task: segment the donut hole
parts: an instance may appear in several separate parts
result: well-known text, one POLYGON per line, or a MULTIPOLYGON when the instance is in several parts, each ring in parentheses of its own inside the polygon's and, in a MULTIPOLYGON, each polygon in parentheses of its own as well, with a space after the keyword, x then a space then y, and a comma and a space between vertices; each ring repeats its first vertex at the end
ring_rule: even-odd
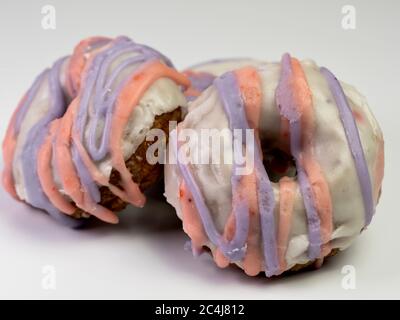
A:
POLYGON ((263 158, 263 163, 269 177, 272 182, 279 182, 280 179, 284 177, 292 177, 292 178, 297 176, 297 172, 294 158, 287 152, 276 146, 272 146, 267 144, 262 144, 263 158))

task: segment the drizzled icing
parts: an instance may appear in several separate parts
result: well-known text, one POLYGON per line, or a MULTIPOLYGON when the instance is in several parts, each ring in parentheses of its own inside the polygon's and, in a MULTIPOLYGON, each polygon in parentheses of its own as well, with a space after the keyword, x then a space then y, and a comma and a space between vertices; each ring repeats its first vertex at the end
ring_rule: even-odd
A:
MULTIPOLYGON (((248 184, 242 182, 242 176, 235 174, 235 164, 233 164, 231 181, 233 198, 232 203, 232 218, 231 223, 235 222, 235 233, 232 239, 228 240, 218 233, 212 221, 209 210, 199 189, 187 165, 185 165, 178 161, 178 165, 181 171, 183 178, 191 193, 203 223, 205 231, 213 244, 217 246, 224 256, 232 261, 242 260, 245 256, 245 243, 248 237, 249 223, 249 205, 245 188, 248 184)), ((273 213, 275 204, 271 185, 261 159, 259 148, 255 148, 255 173, 253 173, 256 179, 257 187, 257 207, 262 231, 263 247, 267 265, 266 273, 269 277, 279 271, 275 232, 275 225, 273 213)), ((245 130, 250 128, 246 115, 245 108, 237 80, 233 72, 228 72, 214 82, 219 94, 229 121, 230 130, 239 129, 245 130)), ((217 252, 216 257, 219 265, 224 266, 226 265, 217 252)), ((250 275, 256 272, 249 271, 250 275)), ((249 100, 253 98, 247 95, 249 100)), ((251 102, 248 103, 250 109, 251 102)), ((256 108, 259 108, 256 103, 256 108)))
POLYGON ((173 69, 171 62, 160 53, 146 46, 135 43, 126 37, 119 37, 113 40, 101 37, 93 37, 80 42, 71 57, 58 60, 51 69, 44 72, 40 75, 22 100, 11 120, 3 145, 5 164, 3 175, 3 184, 13 196, 18 197, 14 185, 13 166, 16 161, 21 162, 22 173, 26 195, 23 199, 34 206, 45 210, 59 219, 65 220, 70 224, 74 225, 82 223, 67 216, 74 213, 77 207, 107 222, 115 223, 119 220, 114 213, 98 204, 100 200, 99 186, 106 186, 118 197, 137 206, 143 206, 145 198, 138 186, 132 179, 129 171, 126 167, 122 146, 124 130, 141 98, 157 79, 169 79, 177 85, 188 86, 189 82, 187 78, 173 69), (29 108, 39 108, 38 102, 34 103, 40 89, 42 96, 48 93, 49 97, 46 101, 45 113, 30 129, 20 155, 15 156, 15 150, 19 136, 19 130, 29 108), (109 184, 109 175, 105 175, 98 167, 99 163, 109 158, 113 168, 118 171, 121 181, 119 187, 109 184), (61 79, 65 79, 65 83, 61 83, 61 79), (36 166, 36 170, 31 169, 36 166))
POLYGON ((11 119, 6 132, 2 147, 3 148, 4 166, 2 174, 2 180, 4 188, 15 198, 18 199, 18 197, 15 189, 13 173, 12 174, 13 157, 22 120, 26 114, 28 109, 34 98, 39 89, 41 83, 44 79, 48 72, 48 70, 46 70, 37 77, 28 91, 21 100, 18 106, 14 112, 11 119))
POLYGON ((32 205, 38 208, 45 210, 55 218, 63 223, 72 227, 80 226, 81 222, 70 218, 53 206, 41 187, 40 178, 37 171, 32 168, 36 162, 39 148, 45 139, 47 132, 52 120, 62 116, 65 111, 64 97, 63 90, 59 81, 61 66, 67 58, 62 58, 56 62, 50 70, 46 70, 40 74, 26 94, 11 120, 3 144, 3 151, 5 162, 5 166, 3 172, 3 184, 7 190, 16 197, 13 174, 12 170, 14 158, 14 153, 21 125, 29 109, 40 89, 44 85, 48 86, 50 98, 48 102, 48 109, 46 114, 31 127, 27 135, 20 158, 22 172, 26 186, 26 191, 32 205))
POLYGON ((282 57, 282 68, 281 79, 276 91, 276 98, 278 107, 282 116, 289 121, 290 141, 291 152, 296 161, 298 177, 308 218, 310 246, 309 251, 309 256, 312 260, 318 258, 321 254, 320 244, 324 244, 322 256, 324 256, 330 252, 328 245, 332 231, 332 206, 329 188, 318 162, 315 161, 313 154, 313 142, 314 128, 312 95, 300 63, 286 54, 282 57))
MULTIPOLYGON (((235 175, 234 165, 231 172, 232 198, 232 211, 226 220, 223 234, 218 233, 213 220, 214 214, 210 209, 192 170, 191 166, 177 162, 177 173, 180 178, 180 209, 185 230, 191 238, 197 253, 202 246, 211 246, 214 258, 218 266, 225 267, 231 262, 239 264, 248 275, 256 275, 263 269, 267 276, 277 275, 288 269, 287 257, 289 244, 291 237, 291 227, 294 221, 296 199, 300 193, 305 210, 305 217, 308 234, 308 261, 315 261, 320 265, 325 257, 332 249, 334 221, 331 192, 324 172, 315 155, 315 126, 313 97, 303 68, 299 61, 286 54, 282 57, 279 80, 275 92, 276 105, 282 120, 280 139, 283 148, 287 145, 296 162, 297 178, 282 177, 274 189, 278 191, 279 197, 274 194, 262 161, 259 133, 262 92, 257 68, 247 67, 234 72, 229 72, 214 80, 213 85, 218 95, 230 128, 253 129, 258 143, 254 155, 254 170, 251 174, 239 177, 235 175), (237 248, 231 247, 236 239, 245 239, 245 242, 236 242, 237 248), (223 247, 220 243, 230 243, 230 251, 223 247), (231 257, 231 250, 241 253, 237 256, 231 257)), ((372 191, 369 174, 354 119, 342 90, 338 91, 339 82, 326 75, 323 67, 321 72, 326 78, 337 105, 342 122, 354 159, 355 166, 360 167, 365 177, 358 175, 366 209, 366 222, 372 191), (345 107, 348 112, 343 115, 345 107), (364 164, 359 165, 363 158, 364 164)), ((377 184, 373 187, 378 190, 383 172, 383 151, 379 149, 375 166, 377 184)), ((167 198, 171 197, 167 189, 167 198)))
MULTIPOLYGON (((360 183, 363 199, 365 214, 365 226, 369 225, 372 219, 374 212, 374 207, 371 180, 363 148, 361 142, 356 122, 353 114, 349 106, 347 99, 339 82, 333 74, 327 69, 323 67, 320 72, 325 76, 336 103, 346 136, 354 161, 355 166, 360 183)), ((379 152, 383 155, 383 151, 379 152)))
POLYGON ((237 79, 240 85, 239 87, 242 99, 246 112, 243 116, 248 123, 249 128, 255 130, 256 140, 258 143, 254 151, 254 172, 256 184, 258 205, 258 214, 260 219, 261 231, 261 235, 263 242, 263 251, 265 259, 266 269, 265 271, 268 277, 275 274, 279 268, 276 235, 276 224, 274 214, 275 204, 275 200, 271 183, 262 161, 262 155, 259 133, 259 127, 261 103, 261 86, 260 79, 256 70, 252 67, 248 67, 240 70, 235 73, 237 79))

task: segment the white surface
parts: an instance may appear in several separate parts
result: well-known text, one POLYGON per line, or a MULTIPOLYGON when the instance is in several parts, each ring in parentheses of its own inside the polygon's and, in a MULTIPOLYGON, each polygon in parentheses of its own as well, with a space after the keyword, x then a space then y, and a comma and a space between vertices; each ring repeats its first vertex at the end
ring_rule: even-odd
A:
POLYGON ((203 60, 219 57, 250 56, 271 61, 278 60, 283 52, 288 51, 300 59, 310 57, 331 69, 340 79, 353 84, 366 96, 373 111, 383 130, 385 139, 385 174, 382 198, 370 228, 346 251, 331 260, 319 271, 299 274, 269 281, 262 277, 250 278, 235 269, 219 270, 207 255, 196 260, 182 248, 186 239, 171 208, 161 202, 152 202, 144 210, 131 209, 123 213, 120 226, 113 226, 100 224, 87 230, 75 231, 59 226, 47 216, 14 201, 0 189, 0 298, 225 298, 248 299, 311 298, 400 298, 399 239, 398 187, 400 154, 398 140, 400 67, 399 52, 400 3, 396 1, 351 1, 357 11, 357 29, 346 31, 341 28, 341 7, 348 2, 340 1, 254 1, 233 5, 232 1, 127 1, 93 2, 52 1, 57 13, 57 29, 45 31, 41 27, 41 8, 48 1, 0 1, 0 34, 2 41, 0 53, 0 85, 1 91, 0 134, 3 138, 8 120, 20 97, 33 80, 34 76, 60 56, 69 52, 74 44, 83 37, 96 34, 113 36, 123 34, 155 47, 167 55, 181 68, 203 60), (356 271, 356 290, 342 289, 342 266, 352 264, 356 271), (42 289, 42 268, 47 265, 55 266, 56 273, 56 290, 42 289))

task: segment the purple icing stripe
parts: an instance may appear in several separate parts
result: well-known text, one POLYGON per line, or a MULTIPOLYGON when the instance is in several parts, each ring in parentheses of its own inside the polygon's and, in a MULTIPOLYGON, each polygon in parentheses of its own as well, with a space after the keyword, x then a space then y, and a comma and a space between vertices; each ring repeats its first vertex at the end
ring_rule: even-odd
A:
POLYGON ((189 72, 187 76, 191 82, 191 86, 195 89, 201 92, 208 88, 213 82, 216 77, 212 74, 205 72, 189 72))
POLYGON ((289 54, 285 54, 282 58, 282 66, 281 77, 276 92, 276 102, 279 108, 280 114, 284 117, 289 120, 290 136, 290 146, 292 155, 295 159, 299 184, 302 195, 307 217, 309 241, 309 248, 308 255, 311 260, 317 259, 321 253, 321 245, 322 243, 320 225, 320 220, 314 202, 312 190, 307 176, 301 163, 301 152, 302 148, 301 143, 301 125, 300 118, 301 116, 296 105, 291 84, 293 73, 291 65, 291 58, 289 54))
POLYGON ((80 180, 85 190, 90 197, 95 203, 99 203, 101 200, 101 195, 98 186, 91 176, 89 171, 84 163, 82 158, 77 149, 74 142, 71 146, 72 159, 74 163, 80 180))
MULTIPOLYGON (((259 148, 254 148, 254 162, 256 173, 258 192, 258 202, 262 237, 263 241, 263 248, 266 266, 265 271, 267 276, 271 276, 279 273, 279 264, 277 250, 275 223, 274 215, 275 201, 272 186, 263 164, 259 148)), ((240 129, 243 135, 242 138, 245 142, 245 130, 251 129, 248 123, 245 109, 240 90, 235 76, 233 72, 229 72, 217 79, 214 83, 218 90, 227 116, 229 120, 231 130, 240 129)), ((234 188, 232 190, 233 194, 237 189, 233 183, 234 188)), ((233 175, 233 180, 241 178, 233 175)), ((250 213, 246 212, 247 216, 250 213)))
MULTIPOLYGON (((112 119, 113 106, 115 105, 118 96, 123 88, 131 77, 133 72, 125 77, 116 87, 116 89, 110 92, 109 90, 117 77, 123 70, 132 65, 139 63, 143 63, 144 61, 142 56, 135 56, 137 57, 130 58, 124 61, 114 70, 110 76, 110 78, 105 85, 99 90, 96 85, 95 97, 99 99, 95 101, 96 115, 93 123, 89 128, 89 144, 88 142, 89 152, 94 160, 100 160, 105 157, 108 151, 108 145, 112 119), (97 146, 97 139, 98 123, 101 118, 104 118, 104 129, 101 137, 100 146, 97 146)), ((103 64, 102 69, 107 69, 108 64, 103 64)))
MULTIPOLYGON (((191 87, 200 92, 200 93, 207 89, 213 82, 216 77, 213 75, 209 73, 205 72, 195 72, 191 71, 186 74, 189 79, 191 83, 191 87)), ((196 96, 190 95, 186 95, 186 99, 189 101, 192 101, 198 97, 196 96)))
MULTIPOLYGON (((123 50, 127 48, 131 43, 125 38, 118 38, 112 41, 112 45, 108 48, 96 55, 92 62, 86 75, 85 79, 82 83, 84 87, 81 88, 82 93, 80 98, 78 112, 73 125, 74 127, 74 131, 78 132, 81 140, 83 140, 83 136, 84 130, 87 120, 89 106, 92 96, 92 92, 95 87, 96 83, 98 79, 101 66, 107 57, 115 55, 117 51, 119 55, 119 50, 123 50)), ((94 96, 93 99, 94 102, 98 101, 98 97, 94 96)))
MULTIPOLYGON (((180 162, 178 157, 178 166, 182 174, 184 180, 192 194, 195 203, 200 215, 205 231, 211 242, 220 247, 224 255, 234 261, 243 259, 245 254, 245 244, 247 239, 249 224, 249 209, 246 200, 241 200, 233 202, 233 210, 236 220, 236 230, 234 238, 228 245, 216 229, 211 217, 211 215, 198 186, 187 165, 180 162)), ((266 267, 266 275, 271 276, 279 272, 274 215, 275 202, 272 187, 266 171, 263 165, 259 149, 255 147, 255 167, 257 179, 261 230, 262 231, 263 245, 266 267)), ((221 77, 216 79, 214 83, 218 91, 226 113, 229 120, 230 130, 240 129, 242 133, 242 141, 245 141, 245 130, 250 128, 246 116, 243 102, 235 75, 231 71, 221 77)), ((237 167, 233 163, 231 180, 233 199, 239 188, 240 176, 235 174, 237 167)))
POLYGON ((34 81, 32 85, 28 91, 27 92, 23 104, 18 111, 18 113, 15 120, 14 127, 14 135, 17 136, 20 130, 21 125, 36 95, 39 90, 44 78, 46 77, 48 72, 49 72, 49 69, 45 69, 34 81))
POLYGON ((180 161, 179 161, 177 140, 171 139, 171 143, 176 143, 173 147, 177 156, 177 164, 181 172, 183 180, 184 180, 192 195, 195 204, 198 211, 206 233, 211 242, 215 245, 220 248, 223 255, 230 259, 232 261, 240 261, 245 256, 245 246, 248 230, 248 208, 242 202, 237 210, 236 221, 236 230, 235 237, 228 243, 216 228, 207 205, 197 184, 188 166, 180 161))
POLYGON ((78 227, 82 225, 83 221, 69 217, 54 207, 43 191, 37 172, 31 168, 36 165, 38 151, 48 133, 49 125, 51 121, 62 116, 65 112, 67 105, 64 100, 64 93, 59 81, 60 77, 60 72, 61 66, 66 58, 63 58, 58 60, 48 72, 46 72, 41 81, 48 81, 49 91, 49 108, 45 116, 36 123, 29 131, 21 156, 22 169, 28 201, 33 206, 45 210, 56 219, 64 224, 73 227, 78 227))
POLYGON ((356 170, 360 184, 362 194, 365 213, 365 225, 368 226, 371 222, 374 210, 372 191, 372 186, 367 164, 356 123, 347 99, 339 82, 335 76, 326 68, 322 67, 321 72, 326 79, 336 103, 346 136, 354 161, 356 170))
MULTIPOLYGON (((243 259, 245 255, 245 247, 247 239, 249 224, 249 209, 246 201, 239 199, 232 204, 233 214, 235 215, 236 229, 234 237, 229 243, 224 238, 217 230, 212 219, 211 215, 199 188, 188 166, 179 161, 179 157, 177 157, 177 163, 183 178, 191 193, 203 224, 206 233, 211 242, 220 248, 223 255, 233 261, 238 261, 243 259)), ((230 73, 218 79, 214 83, 218 90, 224 105, 227 109, 231 130, 236 129, 244 129, 249 128, 247 123, 238 111, 241 107, 243 113, 244 109, 235 77, 230 73)), ((232 167, 232 174, 231 181, 233 198, 239 189, 240 176, 235 174, 237 168, 235 162, 232 167)), ((176 150, 177 153, 177 146, 175 146, 176 150)))

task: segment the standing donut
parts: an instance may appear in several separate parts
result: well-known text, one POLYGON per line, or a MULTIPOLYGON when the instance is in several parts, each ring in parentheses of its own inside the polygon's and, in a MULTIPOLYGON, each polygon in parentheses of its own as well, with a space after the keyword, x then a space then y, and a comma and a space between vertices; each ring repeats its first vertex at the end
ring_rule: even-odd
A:
POLYGON ((167 201, 175 207, 177 214, 183 221, 183 229, 191 239, 192 248, 195 253, 209 247, 217 266, 226 267, 232 263, 242 268, 246 274, 253 276, 263 271, 269 277, 312 264, 321 265, 325 257, 348 247, 360 232, 368 226, 374 214, 381 188, 384 160, 382 133, 365 100, 354 88, 338 81, 328 69, 319 67, 312 61, 300 61, 285 54, 280 63, 266 63, 260 68, 250 66, 226 73, 219 77, 190 104, 188 114, 171 137, 173 156, 166 169, 165 177, 167 201), (199 138, 205 129, 220 131, 221 147, 216 148, 199 138), (198 140, 187 142, 187 135, 197 133, 198 140), (244 164, 235 160, 244 157, 244 164))
POLYGON ((79 42, 71 56, 60 59, 50 68, 41 73, 25 95, 11 118, 3 144, 4 169, 3 174, 3 185, 12 196, 46 212, 68 225, 77 226, 81 224, 84 217, 94 216, 109 223, 118 223, 118 218, 115 212, 123 209, 128 202, 141 208, 145 202, 144 190, 158 179, 162 169, 160 164, 149 164, 146 159, 146 150, 153 143, 145 140, 147 134, 153 127, 168 133, 169 121, 180 120, 180 107, 187 105, 182 91, 189 83, 186 77, 174 69, 169 59, 152 48, 136 43, 126 37, 111 38, 93 37, 79 42))

